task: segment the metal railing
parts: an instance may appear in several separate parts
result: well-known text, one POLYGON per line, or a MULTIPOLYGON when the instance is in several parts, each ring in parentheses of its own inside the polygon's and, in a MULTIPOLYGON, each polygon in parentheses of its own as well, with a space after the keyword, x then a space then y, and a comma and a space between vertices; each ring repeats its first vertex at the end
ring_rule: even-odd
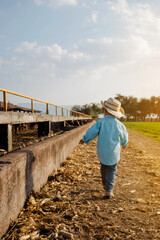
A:
POLYGON ((64 110, 66 110, 67 114, 68 117, 70 112, 70 116, 78 117, 82 117, 91 118, 91 116, 83 113, 71 110, 54 104, 43 101, 20 94, 10 91, 3 89, 0 88, 0 91, 3 92, 3 96, 4 110, 5 111, 7 112, 7 94, 10 94, 25 98, 31 100, 31 112, 34 113, 34 108, 33 101, 38 102, 46 104, 46 114, 49 114, 49 107, 50 105, 54 107, 55 107, 55 116, 58 116, 58 109, 61 109, 61 116, 64 116, 64 110))

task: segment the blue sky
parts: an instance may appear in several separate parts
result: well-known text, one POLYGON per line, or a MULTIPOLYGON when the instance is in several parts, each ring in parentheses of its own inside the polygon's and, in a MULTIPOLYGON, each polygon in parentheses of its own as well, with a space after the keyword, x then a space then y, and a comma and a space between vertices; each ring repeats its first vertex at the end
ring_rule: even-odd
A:
POLYGON ((160 0, 154 0, 153 1, 147 0, 86 0, 0 0, 0 87, 29 96, 51 102, 60 105, 67 105, 82 104, 94 102, 99 102, 112 96, 113 97, 118 93, 125 95, 132 95, 140 98, 160 95, 160 69, 159 65, 160 59, 160 0))

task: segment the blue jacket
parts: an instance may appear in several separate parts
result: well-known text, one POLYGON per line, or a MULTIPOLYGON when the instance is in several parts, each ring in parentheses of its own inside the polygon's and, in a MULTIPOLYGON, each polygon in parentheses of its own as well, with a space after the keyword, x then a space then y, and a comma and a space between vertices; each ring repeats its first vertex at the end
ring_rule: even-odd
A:
POLYGON ((86 135, 82 136, 85 143, 89 144, 89 142, 98 136, 97 147, 97 152, 100 162, 105 165, 113 165, 117 163, 119 161, 120 157, 121 145, 125 147, 128 143, 128 134, 126 129, 124 125, 117 119, 112 115, 108 115, 102 119, 98 120, 92 127, 87 130, 86 135))

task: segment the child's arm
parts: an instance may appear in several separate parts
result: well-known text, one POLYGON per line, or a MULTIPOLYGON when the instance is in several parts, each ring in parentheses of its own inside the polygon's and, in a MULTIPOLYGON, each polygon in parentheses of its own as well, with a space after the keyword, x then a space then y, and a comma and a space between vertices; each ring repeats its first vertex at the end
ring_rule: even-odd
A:
POLYGON ((100 124, 99 119, 92 127, 88 129, 86 133, 83 137, 83 139, 81 139, 79 143, 81 144, 85 143, 89 144, 90 141, 97 137, 98 134, 100 129, 100 124))
POLYGON ((128 144, 128 133, 125 126, 123 125, 122 124, 122 128, 120 132, 120 144, 123 149, 125 149, 125 148, 128 144))

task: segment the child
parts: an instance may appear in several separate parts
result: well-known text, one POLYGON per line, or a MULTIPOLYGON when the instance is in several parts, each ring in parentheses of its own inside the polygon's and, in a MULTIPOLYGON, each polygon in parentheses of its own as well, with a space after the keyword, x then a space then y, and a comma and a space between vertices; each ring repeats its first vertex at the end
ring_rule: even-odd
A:
POLYGON ((85 143, 89 144, 89 142, 98 136, 97 147, 97 152, 101 165, 101 169, 102 183, 106 192, 105 198, 110 198, 114 197, 113 190, 118 161, 120 160, 120 156, 121 146, 124 148, 128 143, 128 135, 127 131, 125 127, 117 118, 124 116, 124 111, 119 101, 113 98, 110 98, 106 101, 100 101, 104 109, 104 118, 97 121, 92 127, 88 129, 86 133, 80 141, 81 144, 85 143))

